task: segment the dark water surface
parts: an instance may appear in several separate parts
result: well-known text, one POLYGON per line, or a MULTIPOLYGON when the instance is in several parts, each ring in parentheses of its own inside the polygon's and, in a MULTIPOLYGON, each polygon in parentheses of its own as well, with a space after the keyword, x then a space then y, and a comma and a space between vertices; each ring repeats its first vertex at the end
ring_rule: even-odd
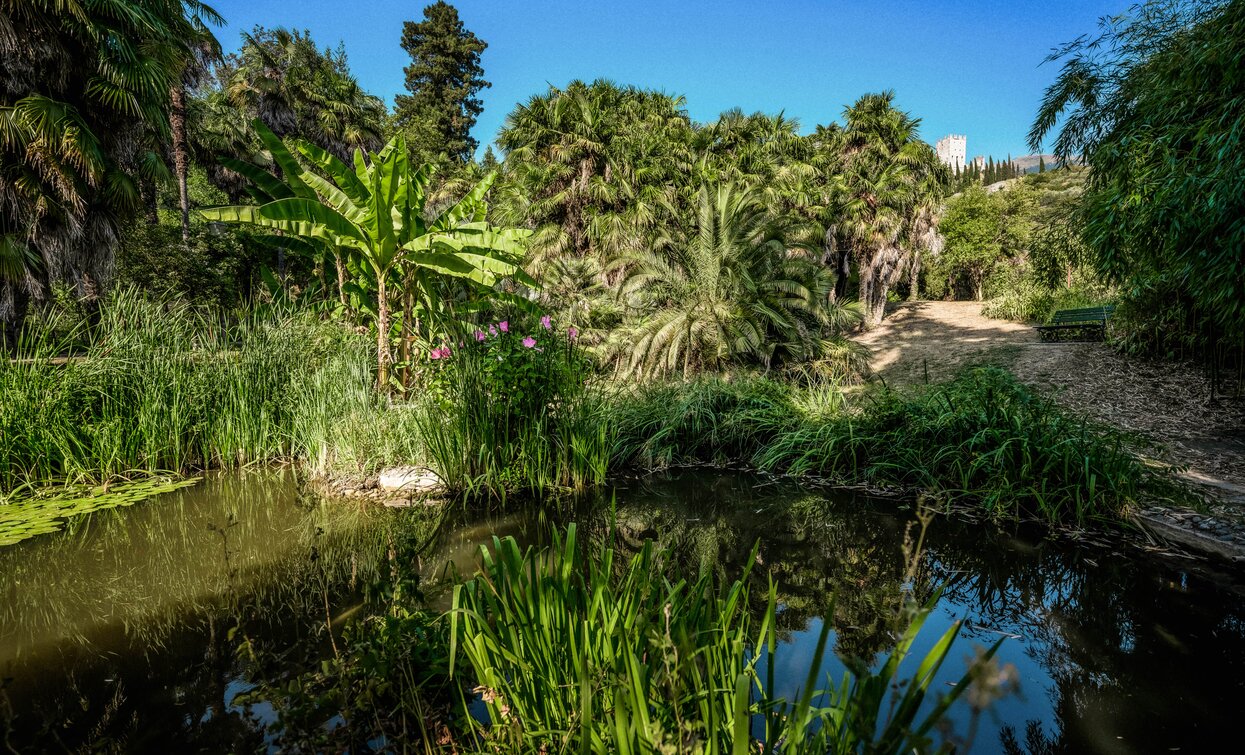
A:
MULTIPOLYGON (((904 589, 905 541, 913 515, 898 505, 744 475, 685 472, 621 483, 564 514, 457 515, 438 531, 429 512, 354 507, 306 496, 291 473, 226 474, 137 506, 87 515, 62 532, 0 549, 0 751, 63 751, 92 746, 125 752, 228 752, 280 747, 269 730, 273 711, 262 702, 242 705, 234 698, 253 687, 254 665, 242 661, 249 640, 287 652, 290 664, 307 663, 331 651, 327 623, 338 633, 392 562, 396 540, 433 538, 420 563, 431 603, 444 605, 437 584, 474 570, 479 545, 508 534, 530 544, 545 541, 552 525, 576 520, 584 542, 634 548, 646 538, 658 540, 663 556, 688 575, 710 567, 727 580, 738 576, 758 539, 760 566, 778 581, 784 642, 776 658, 780 692, 793 693, 806 677, 822 622, 830 621, 838 653, 879 661, 892 641, 892 617, 904 589)), ((1014 728, 1018 752, 1236 752, 1245 701, 1245 592, 1239 579, 1180 567, 1123 546, 1077 547, 987 525, 942 519, 931 525, 921 557, 917 589, 944 588, 915 650, 921 655, 956 618, 968 621, 935 685, 959 679, 974 648, 1004 640, 997 659, 1016 666, 1021 691, 1000 701, 978 722, 973 752, 1007 752, 1000 730, 1014 728)), ((962 735, 972 725, 966 705, 951 720, 962 735)), ((838 679, 844 663, 832 656, 823 671, 838 679)))

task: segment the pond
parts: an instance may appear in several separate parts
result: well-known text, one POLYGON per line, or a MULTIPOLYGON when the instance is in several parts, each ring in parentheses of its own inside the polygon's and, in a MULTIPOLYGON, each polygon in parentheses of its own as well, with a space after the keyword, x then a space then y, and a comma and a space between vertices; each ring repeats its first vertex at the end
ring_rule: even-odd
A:
MULTIPOLYGON (((726 579, 737 577, 758 540, 760 564, 778 581, 783 639, 775 666, 782 691, 792 694, 805 679, 822 622, 831 622, 836 651, 877 661, 891 644, 891 616, 904 588, 905 546, 915 514, 900 504, 745 474, 683 471, 619 482, 561 513, 453 514, 443 523, 433 511, 367 508, 316 499, 290 472, 226 474, 143 504, 79 517, 64 531, 0 549, 0 722, 6 743, 17 751, 90 748, 121 751, 238 751, 280 747, 271 729, 274 714, 262 701, 240 704, 238 695, 254 687, 257 664, 244 662, 242 649, 261 644, 294 668, 330 653, 333 640, 395 560, 400 540, 428 545, 418 563, 429 602, 442 608, 448 579, 474 571, 478 547, 500 534, 539 544, 554 525, 576 520, 586 542, 635 548, 647 537, 685 574, 712 567, 726 579)), ((924 538, 917 590, 942 589, 917 651, 922 652, 957 618, 967 622, 936 685, 957 680, 974 648, 1004 640, 997 658, 1017 669, 1020 692, 999 701, 977 724, 973 752, 1009 752, 1002 732, 1009 726, 1021 752, 1196 752, 1219 749, 1237 739, 1239 712, 1245 708, 1245 590, 1240 581, 1121 545, 1076 545, 974 522, 939 517, 924 538)), ((962 708, 951 720, 959 732, 973 725, 962 708)), ((824 670, 837 678, 845 666, 830 656, 824 670)))

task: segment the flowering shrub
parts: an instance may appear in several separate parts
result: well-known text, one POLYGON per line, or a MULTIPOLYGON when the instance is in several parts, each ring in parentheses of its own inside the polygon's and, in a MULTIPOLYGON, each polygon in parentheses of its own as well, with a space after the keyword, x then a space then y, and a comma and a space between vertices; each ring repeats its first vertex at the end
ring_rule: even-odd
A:
POLYGON ((516 487, 541 487, 546 484, 573 484, 578 467, 569 457, 597 444, 595 436, 590 444, 570 427, 583 418, 576 415, 576 401, 583 395, 592 366, 577 344, 577 330, 558 328, 547 314, 531 324, 502 320, 475 328, 450 345, 439 346, 428 353, 430 378, 426 397, 436 409, 437 416, 426 419, 424 430, 437 472, 452 487, 486 487, 495 492, 516 487))

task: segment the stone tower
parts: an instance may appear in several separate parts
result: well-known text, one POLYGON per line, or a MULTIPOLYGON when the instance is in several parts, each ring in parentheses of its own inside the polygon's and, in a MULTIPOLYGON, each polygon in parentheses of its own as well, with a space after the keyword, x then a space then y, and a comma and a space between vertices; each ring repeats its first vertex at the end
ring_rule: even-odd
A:
POLYGON ((935 148, 937 156, 941 162, 955 170, 963 170, 965 166, 967 139, 966 135, 958 135, 952 134, 944 137, 936 142, 935 148))

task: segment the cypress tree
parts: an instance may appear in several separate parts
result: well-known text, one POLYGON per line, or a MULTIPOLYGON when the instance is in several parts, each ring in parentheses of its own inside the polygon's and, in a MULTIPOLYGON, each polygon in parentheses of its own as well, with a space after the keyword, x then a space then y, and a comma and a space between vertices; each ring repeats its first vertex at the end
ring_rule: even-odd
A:
POLYGON ((404 23, 401 46, 411 57, 411 63, 405 67, 405 85, 409 94, 395 97, 395 118, 400 128, 405 131, 410 151, 422 160, 432 160, 443 154, 451 160, 461 163, 469 160, 479 144, 469 133, 483 107, 477 93, 491 84, 484 79, 479 57, 488 45, 464 27, 454 6, 441 0, 424 8, 424 21, 404 23))

